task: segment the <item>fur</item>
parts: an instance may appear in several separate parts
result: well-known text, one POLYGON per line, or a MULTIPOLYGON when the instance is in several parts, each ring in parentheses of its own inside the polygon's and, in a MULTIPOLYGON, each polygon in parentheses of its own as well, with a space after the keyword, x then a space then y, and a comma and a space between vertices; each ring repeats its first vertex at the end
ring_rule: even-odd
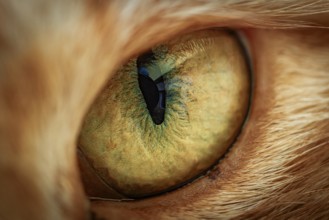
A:
POLYGON ((44 1, 40 0, 19 1, 0 0, 0 214, 0 219, 7 220, 31 219, 35 220, 54 219, 87 219, 91 209, 99 219, 212 219, 305 218, 320 219, 329 217, 329 72, 329 34, 328 30, 329 2, 324 0, 281 1, 251 1, 235 0, 213 1, 151 1, 133 0, 129 1, 73 0, 44 1), (254 69, 254 90, 250 115, 241 135, 227 156, 209 174, 182 188, 161 196, 134 202, 88 201, 83 191, 76 162, 76 141, 83 118, 89 106, 103 86, 119 66, 129 58, 162 41, 184 32, 219 26, 230 27, 241 31, 249 45, 254 69))

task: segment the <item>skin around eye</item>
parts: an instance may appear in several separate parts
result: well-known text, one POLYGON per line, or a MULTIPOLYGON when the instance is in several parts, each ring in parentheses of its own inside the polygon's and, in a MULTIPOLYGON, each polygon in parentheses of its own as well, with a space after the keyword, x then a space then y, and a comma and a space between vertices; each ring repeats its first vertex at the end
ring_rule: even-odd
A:
POLYGON ((234 141, 241 128, 247 113, 250 95, 250 80, 247 63, 244 56, 242 48, 234 35, 227 31, 214 29, 195 32, 181 36, 157 46, 152 49, 154 60, 143 67, 148 69, 150 76, 154 78, 161 77, 165 88, 165 95, 166 101, 164 119, 161 124, 156 124, 152 119, 138 82, 138 75, 137 58, 132 59, 122 66, 109 81, 104 89, 92 105, 82 127, 78 143, 80 150, 102 181, 112 188, 124 195, 131 198, 137 198, 157 194, 181 185, 204 172, 220 159, 234 141))

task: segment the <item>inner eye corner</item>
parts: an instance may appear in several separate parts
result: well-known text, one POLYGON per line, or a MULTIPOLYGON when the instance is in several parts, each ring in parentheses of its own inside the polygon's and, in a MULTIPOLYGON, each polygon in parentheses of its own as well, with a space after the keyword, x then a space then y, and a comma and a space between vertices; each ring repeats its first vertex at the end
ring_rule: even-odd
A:
POLYGON ((247 122, 252 99, 252 89, 253 85, 251 60, 249 51, 240 32, 231 29, 221 28, 211 28, 181 35, 162 44, 160 49, 155 46, 129 61, 120 68, 104 90, 95 100, 85 118, 78 140, 78 157, 82 182, 89 198, 94 199, 109 199, 113 201, 128 201, 156 196, 173 191, 206 176, 213 178, 217 175, 216 169, 232 148, 244 126, 247 122))

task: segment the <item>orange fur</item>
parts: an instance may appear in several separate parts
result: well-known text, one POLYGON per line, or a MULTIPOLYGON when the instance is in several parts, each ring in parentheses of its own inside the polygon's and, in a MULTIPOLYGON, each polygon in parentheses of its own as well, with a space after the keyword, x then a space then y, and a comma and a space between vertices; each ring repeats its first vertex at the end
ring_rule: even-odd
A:
POLYGON ((207 175, 180 189, 164 195, 140 201, 131 202, 91 201, 91 208, 101 219, 129 219, 181 219, 310 218, 324 218, 329 216, 329 139, 329 83, 328 68, 329 43, 328 21, 329 3, 325 1, 243 1, 157 1, 53 1, 32 0, 28 2, 0 0, 0 216, 0 220, 25 219, 87 219, 89 210, 88 202, 82 188, 76 163, 76 140, 83 117, 89 106, 106 81, 124 61, 150 47, 177 34, 202 28, 224 26, 239 29, 247 36, 253 60, 255 80, 252 106, 248 122, 238 140, 226 157, 207 175), (311 22, 318 21, 319 26, 311 22))

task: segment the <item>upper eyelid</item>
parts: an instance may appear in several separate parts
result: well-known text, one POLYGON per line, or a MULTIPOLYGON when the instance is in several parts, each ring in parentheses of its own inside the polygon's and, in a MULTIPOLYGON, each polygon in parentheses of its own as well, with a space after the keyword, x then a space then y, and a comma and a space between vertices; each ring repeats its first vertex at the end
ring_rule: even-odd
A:
POLYGON ((127 25, 134 34, 142 35, 145 40, 142 48, 131 53, 135 55, 152 46, 172 38, 176 35, 189 31, 214 27, 228 27, 236 29, 243 28, 292 28, 316 26, 321 25, 310 21, 311 17, 302 17, 306 15, 313 15, 326 12, 329 12, 329 2, 315 5, 313 0, 306 0, 302 1, 293 0, 288 3, 285 1, 259 1, 255 2, 238 0, 236 1, 216 1, 208 3, 198 2, 191 7, 187 2, 181 1, 171 4, 164 3, 159 5, 150 3, 146 4, 138 4, 138 0, 132 6, 129 4, 117 6, 119 11, 128 7, 131 13, 123 20, 121 25, 127 25), (139 17, 141 11, 150 11, 150 13, 143 14, 143 16, 139 17), (135 20, 134 24, 124 23, 130 19, 135 20), (171 30, 166 33, 160 32, 164 28, 171 30))
POLYGON ((180 21, 186 20, 192 18, 198 18, 197 23, 200 23, 212 21, 218 24, 222 23, 226 26, 246 26, 250 27, 277 28, 308 27, 322 25, 312 22, 312 18, 319 14, 329 13, 329 2, 322 1, 304 0, 303 1, 293 0, 288 2, 283 0, 273 1, 247 1, 238 0, 234 1, 216 1, 204 3, 205 2, 196 2, 192 5, 186 1, 181 1, 169 4, 154 4, 150 3, 146 4, 140 4, 136 1, 137 4, 132 4, 120 5, 125 12, 130 11, 130 15, 133 16, 139 13, 139 11, 147 9, 152 12, 142 16, 142 19, 146 21, 149 18, 157 18, 157 21, 177 19, 180 21))

